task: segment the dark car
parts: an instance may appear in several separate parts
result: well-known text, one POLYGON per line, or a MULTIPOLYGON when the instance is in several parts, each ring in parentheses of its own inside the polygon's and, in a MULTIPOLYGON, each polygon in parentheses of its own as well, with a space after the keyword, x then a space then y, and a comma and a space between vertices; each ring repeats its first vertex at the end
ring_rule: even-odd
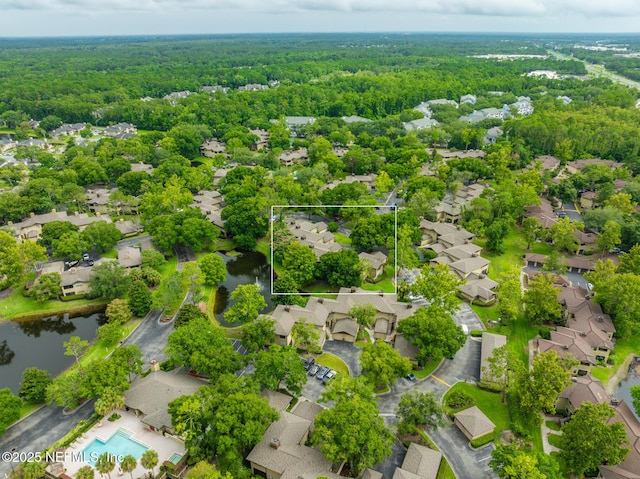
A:
POLYGON ((322 380, 325 375, 331 370, 329 367, 323 367, 316 375, 316 379, 321 380, 322 380))
POLYGON ((327 373, 326 373, 322 380, 325 385, 329 382, 328 381, 332 379, 338 373, 334 370, 331 370, 327 373))
POLYGON ((304 368, 305 370, 309 370, 314 363, 315 365, 315 359, 312 357, 310 357, 303 360, 304 364, 304 368))
POLYGON ((409 373, 406 377, 409 381, 414 382, 418 379, 416 377, 413 373, 409 373))
POLYGON ((309 368, 308 373, 311 376, 315 376, 321 368, 322 366, 319 364, 315 363, 309 368))

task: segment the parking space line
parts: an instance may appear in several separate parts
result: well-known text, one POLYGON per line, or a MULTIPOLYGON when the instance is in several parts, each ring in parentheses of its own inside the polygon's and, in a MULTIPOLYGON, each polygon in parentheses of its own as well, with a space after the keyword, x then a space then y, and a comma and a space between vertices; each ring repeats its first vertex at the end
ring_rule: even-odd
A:
POLYGON ((441 379, 436 376, 432 374, 431 377, 441 383, 449 388, 452 386, 450 385, 441 379))
POLYGON ((491 458, 491 456, 485 456, 487 457, 478 460, 479 462, 483 462, 491 458))

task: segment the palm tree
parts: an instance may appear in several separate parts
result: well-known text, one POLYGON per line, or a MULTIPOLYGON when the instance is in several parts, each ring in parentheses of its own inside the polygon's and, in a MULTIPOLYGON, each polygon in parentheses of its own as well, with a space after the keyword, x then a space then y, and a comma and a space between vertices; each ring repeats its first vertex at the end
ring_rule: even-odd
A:
POLYGON ((131 479, 133 479, 133 476, 132 471, 136 468, 137 464, 137 461, 135 457, 131 455, 125 455, 120 463, 120 467, 123 472, 127 472, 131 474, 131 479))
POLYGON ((108 452, 104 452, 106 453, 101 454, 96 461, 95 466, 96 470, 102 474, 107 474, 108 478, 111 479, 110 473, 115 467, 115 459, 113 455, 108 452))
POLYGON ((151 449, 147 449, 149 450, 145 451, 140 459, 140 464, 146 469, 150 470, 155 477, 155 472, 154 468, 158 463, 158 453, 151 449))
POLYGON ((76 479, 94 479, 95 474, 95 470, 90 466, 89 465, 85 465, 80 468, 76 473, 76 479))

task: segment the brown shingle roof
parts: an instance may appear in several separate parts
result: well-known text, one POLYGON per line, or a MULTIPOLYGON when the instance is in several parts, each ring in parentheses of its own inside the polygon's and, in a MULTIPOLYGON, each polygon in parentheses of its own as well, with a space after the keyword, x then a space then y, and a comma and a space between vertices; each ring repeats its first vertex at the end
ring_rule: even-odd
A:
POLYGON ((466 430, 470 433, 472 437, 482 436, 495 430, 495 425, 477 406, 473 406, 455 414, 454 416, 466 430))

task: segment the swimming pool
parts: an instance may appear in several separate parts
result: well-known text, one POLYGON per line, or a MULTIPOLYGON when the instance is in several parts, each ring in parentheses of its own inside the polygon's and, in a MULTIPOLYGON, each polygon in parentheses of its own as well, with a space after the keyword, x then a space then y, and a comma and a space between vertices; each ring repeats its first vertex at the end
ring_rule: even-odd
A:
POLYGON ((129 454, 139 460, 142 455, 149 447, 141 443, 130 437, 132 433, 124 429, 120 428, 105 442, 98 438, 94 438, 90 444, 82 450, 85 461, 94 466, 97 459, 101 454, 107 452, 119 458, 129 454))

